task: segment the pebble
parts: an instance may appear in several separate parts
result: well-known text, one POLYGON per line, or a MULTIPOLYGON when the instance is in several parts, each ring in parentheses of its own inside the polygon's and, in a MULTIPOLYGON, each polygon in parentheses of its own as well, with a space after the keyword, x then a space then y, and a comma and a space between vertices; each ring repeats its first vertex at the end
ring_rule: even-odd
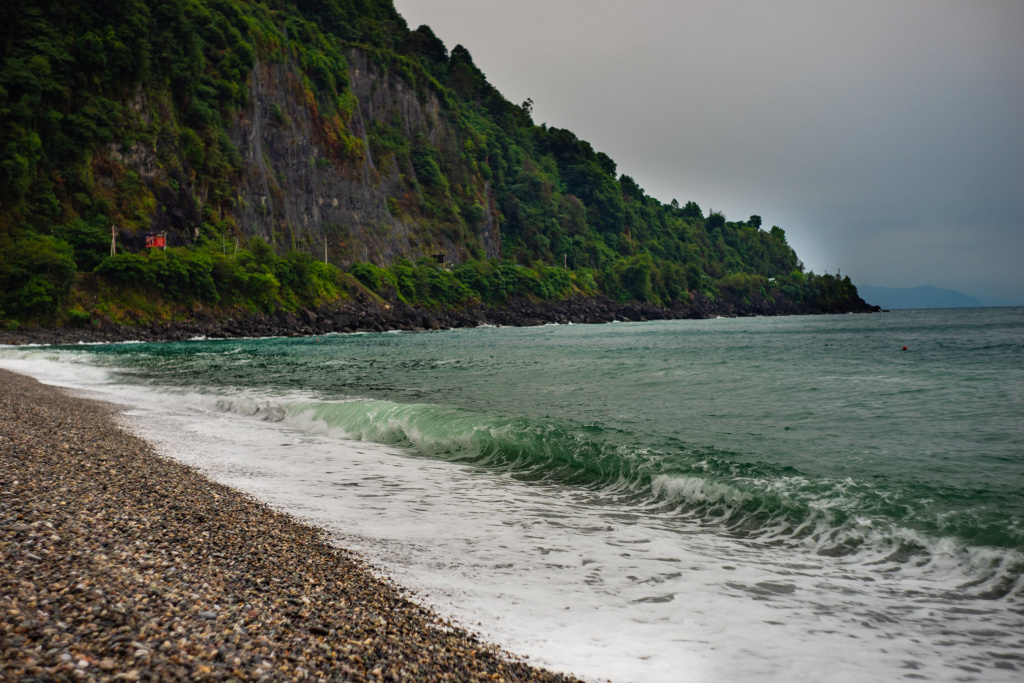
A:
POLYGON ((74 397, 25 377, 0 370, 0 577, 0 681, 239 681, 345 680, 358 681, 572 681, 574 677, 541 669, 478 638, 408 599, 401 588, 353 554, 331 543, 326 533, 273 510, 242 493, 213 482, 187 466, 159 456, 150 445, 120 429, 112 406, 74 397))

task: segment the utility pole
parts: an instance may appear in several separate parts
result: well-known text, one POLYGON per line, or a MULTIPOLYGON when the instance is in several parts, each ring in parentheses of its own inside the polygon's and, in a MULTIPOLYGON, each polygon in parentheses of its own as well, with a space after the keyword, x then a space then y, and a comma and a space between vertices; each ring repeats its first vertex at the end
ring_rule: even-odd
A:
POLYGON ((327 239, 325 235, 324 240, 324 261, 325 265, 328 265, 328 258, 327 243, 327 239))
POLYGON ((563 270, 567 270, 567 252, 563 254, 563 270))
POLYGON ((111 233, 112 237, 111 242, 111 251, 109 255, 114 256, 116 252, 116 244, 115 227, 113 224, 111 227, 111 233))

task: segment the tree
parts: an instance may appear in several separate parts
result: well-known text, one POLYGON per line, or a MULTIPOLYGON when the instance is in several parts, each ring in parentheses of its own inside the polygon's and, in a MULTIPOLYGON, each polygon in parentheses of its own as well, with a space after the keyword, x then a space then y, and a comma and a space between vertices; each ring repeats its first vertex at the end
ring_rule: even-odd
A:
POLYGON ((717 229, 721 229, 725 227, 726 219, 723 213, 711 210, 706 220, 705 228, 710 233, 717 229))
POLYGON ((60 311, 74 282, 76 270, 71 248, 66 242, 47 236, 29 235, 14 242, 0 240, 0 316, 7 315, 19 320, 40 319, 50 319, 60 311))
POLYGON ((421 25, 414 31, 410 33, 402 47, 404 52, 420 54, 436 64, 445 64, 448 60, 448 50, 444 44, 427 25, 421 25))

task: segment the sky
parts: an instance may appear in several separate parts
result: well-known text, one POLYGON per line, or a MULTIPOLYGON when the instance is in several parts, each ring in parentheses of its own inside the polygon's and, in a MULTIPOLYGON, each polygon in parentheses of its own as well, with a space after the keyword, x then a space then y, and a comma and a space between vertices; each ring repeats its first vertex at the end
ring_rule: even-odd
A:
POLYGON ((663 201, 694 201, 738 221, 758 213, 767 226, 780 225, 809 270, 850 275, 855 283, 895 287, 933 285, 1024 304, 1024 0, 855 0, 700 0, 394 0, 411 29, 427 23, 449 48, 462 43, 492 84, 513 103, 532 98, 535 123, 569 129, 611 157, 651 195, 663 201))

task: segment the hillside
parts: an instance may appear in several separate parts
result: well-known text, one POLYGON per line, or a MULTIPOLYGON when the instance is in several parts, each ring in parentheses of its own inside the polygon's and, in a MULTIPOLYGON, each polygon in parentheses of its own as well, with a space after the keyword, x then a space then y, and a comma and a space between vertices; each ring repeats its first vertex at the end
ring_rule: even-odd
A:
POLYGON ((806 311, 864 308, 850 279, 806 273, 779 226, 766 230, 757 216, 737 222, 688 202, 663 202, 648 195, 608 157, 567 130, 533 124, 530 103, 511 104, 489 83, 462 45, 448 49, 425 25, 411 31, 388 0, 309 0, 251 3, 238 0, 136 0, 107 6, 81 0, 45 1, 0 8, 0 316, 8 327, 29 323, 83 325, 100 318, 135 324, 190 317, 200 310, 216 316, 325 307, 367 287, 384 300, 441 309, 594 296, 678 308, 698 299, 742 304, 756 299, 806 311), (146 235, 167 235, 167 250, 146 249, 146 235), (110 256, 112 232, 118 254, 110 256))

